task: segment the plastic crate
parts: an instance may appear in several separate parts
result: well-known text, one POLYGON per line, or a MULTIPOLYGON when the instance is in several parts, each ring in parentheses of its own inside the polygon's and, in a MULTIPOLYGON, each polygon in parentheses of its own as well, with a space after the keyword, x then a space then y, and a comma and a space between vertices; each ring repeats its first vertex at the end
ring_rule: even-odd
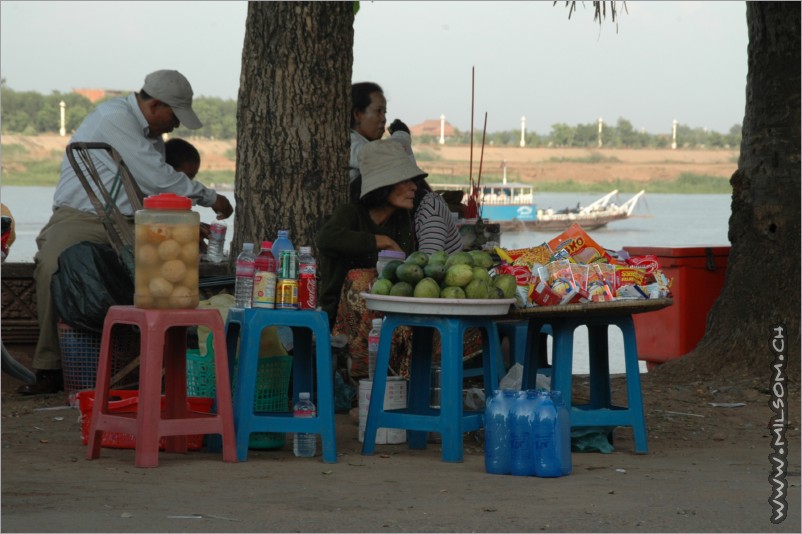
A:
MULTIPOLYGON (((136 413, 138 405, 138 390, 110 390, 109 395, 109 413, 136 413)), ((91 419, 95 396, 95 391, 91 390, 77 392, 76 397, 81 414, 81 435, 83 444, 87 446, 91 419)), ((136 445, 136 436, 127 433, 109 432, 103 431, 100 446, 110 448, 134 449, 136 445)), ((187 397, 187 408, 193 411, 203 413, 210 413, 213 403, 213 398, 187 397)), ((203 435, 187 435, 187 449, 192 450, 200 450, 203 445, 203 435)), ((159 443, 160 450, 164 450, 166 438, 162 437, 159 443)), ((164 409, 165 397, 162 395, 162 409, 164 409)))
MULTIPOLYGON (((62 356, 62 365, 64 381, 64 389, 67 394, 71 406, 76 407, 78 404, 75 398, 76 392, 95 388, 101 340, 100 334, 75 329, 60 320, 57 325, 57 329, 62 356)), ((139 332, 132 327, 125 325, 121 325, 112 330, 113 337, 111 346, 112 354, 111 374, 114 378, 120 371, 137 358, 139 351, 139 332)), ((135 382, 138 378, 138 368, 133 370, 123 378, 135 382)))
MULTIPOLYGON (((281 355, 260 358, 257 368, 257 388, 254 399, 254 412, 290 412, 290 406, 288 394, 290 377, 292 366, 292 357, 281 355)), ((200 397, 215 397, 215 382, 214 355, 211 333, 207 339, 205 355, 201 355, 199 350, 190 350, 187 354, 187 394, 200 397)), ((249 448, 258 450, 279 449, 285 445, 285 433, 275 433, 257 432, 250 435, 249 448)), ((233 377, 236 377, 236 366, 231 371, 233 377)))

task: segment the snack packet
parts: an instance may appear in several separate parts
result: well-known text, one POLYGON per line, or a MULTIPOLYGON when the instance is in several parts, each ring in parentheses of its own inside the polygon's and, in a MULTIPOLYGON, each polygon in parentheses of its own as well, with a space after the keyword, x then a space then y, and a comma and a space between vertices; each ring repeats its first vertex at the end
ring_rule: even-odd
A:
POLYGON ((613 260, 606 250, 591 238, 581 227, 578 223, 574 223, 573 225, 553 239, 547 244, 555 254, 559 251, 565 249, 577 263, 581 263, 588 264, 601 261, 607 263, 613 260))

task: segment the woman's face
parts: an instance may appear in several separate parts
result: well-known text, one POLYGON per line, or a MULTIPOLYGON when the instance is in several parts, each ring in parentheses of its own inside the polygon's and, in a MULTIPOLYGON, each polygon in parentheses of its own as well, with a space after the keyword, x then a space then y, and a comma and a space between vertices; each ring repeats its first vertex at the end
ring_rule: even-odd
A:
POLYGON ((364 111, 356 111, 355 114, 356 123, 355 130, 369 141, 373 141, 381 139, 385 131, 386 119, 386 100, 382 93, 378 92, 374 92, 370 94, 371 102, 364 111))
POLYGON ((414 204, 414 198, 417 187, 412 179, 406 180, 395 185, 388 196, 388 203, 396 208, 403 209, 412 209, 414 204))

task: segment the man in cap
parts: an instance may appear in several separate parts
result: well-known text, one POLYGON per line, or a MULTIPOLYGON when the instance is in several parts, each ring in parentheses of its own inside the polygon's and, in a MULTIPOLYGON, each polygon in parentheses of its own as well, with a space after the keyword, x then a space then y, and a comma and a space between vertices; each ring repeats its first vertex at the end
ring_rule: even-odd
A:
MULTIPOLYGON (((226 197, 177 171, 165 162, 165 143, 161 137, 183 124, 192 130, 203 126, 192 108, 193 90, 187 79, 176 70, 158 70, 147 75, 140 92, 102 102, 87 116, 75 132, 70 142, 101 142, 109 144, 119 152, 145 196, 169 192, 190 198, 194 204, 214 209, 218 219, 228 218, 234 210, 226 197)), ((82 241, 109 243, 109 238, 82 185, 65 155, 62 161, 60 179, 53 198, 53 215, 37 237, 38 252, 35 256, 34 280, 36 285, 39 337, 33 359, 37 380, 36 384, 20 386, 19 392, 26 395, 58 392, 63 386, 60 350, 56 324, 57 319, 50 294, 51 277, 58 268, 58 257, 67 248, 82 241)), ((104 151, 92 151, 93 162, 106 188, 112 192, 118 167, 104 151)), ((117 208, 133 222, 134 211, 126 194, 116 197, 117 208)))

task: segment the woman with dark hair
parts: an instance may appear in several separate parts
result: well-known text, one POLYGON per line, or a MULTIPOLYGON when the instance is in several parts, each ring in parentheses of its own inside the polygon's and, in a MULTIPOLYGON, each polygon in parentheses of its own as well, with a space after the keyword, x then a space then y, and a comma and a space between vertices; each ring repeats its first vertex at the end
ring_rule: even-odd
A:
MULTIPOLYGON (((351 149, 349 167, 350 199, 357 202, 360 198, 360 172, 358 155, 363 146, 373 141, 380 140, 384 135, 386 123, 387 102, 382 87, 373 82, 361 82, 352 85, 352 101, 350 125, 351 131, 351 149)), ((396 120, 389 127, 390 138, 400 143, 409 157, 415 162, 411 147, 411 138, 408 127, 401 120, 396 120)))

